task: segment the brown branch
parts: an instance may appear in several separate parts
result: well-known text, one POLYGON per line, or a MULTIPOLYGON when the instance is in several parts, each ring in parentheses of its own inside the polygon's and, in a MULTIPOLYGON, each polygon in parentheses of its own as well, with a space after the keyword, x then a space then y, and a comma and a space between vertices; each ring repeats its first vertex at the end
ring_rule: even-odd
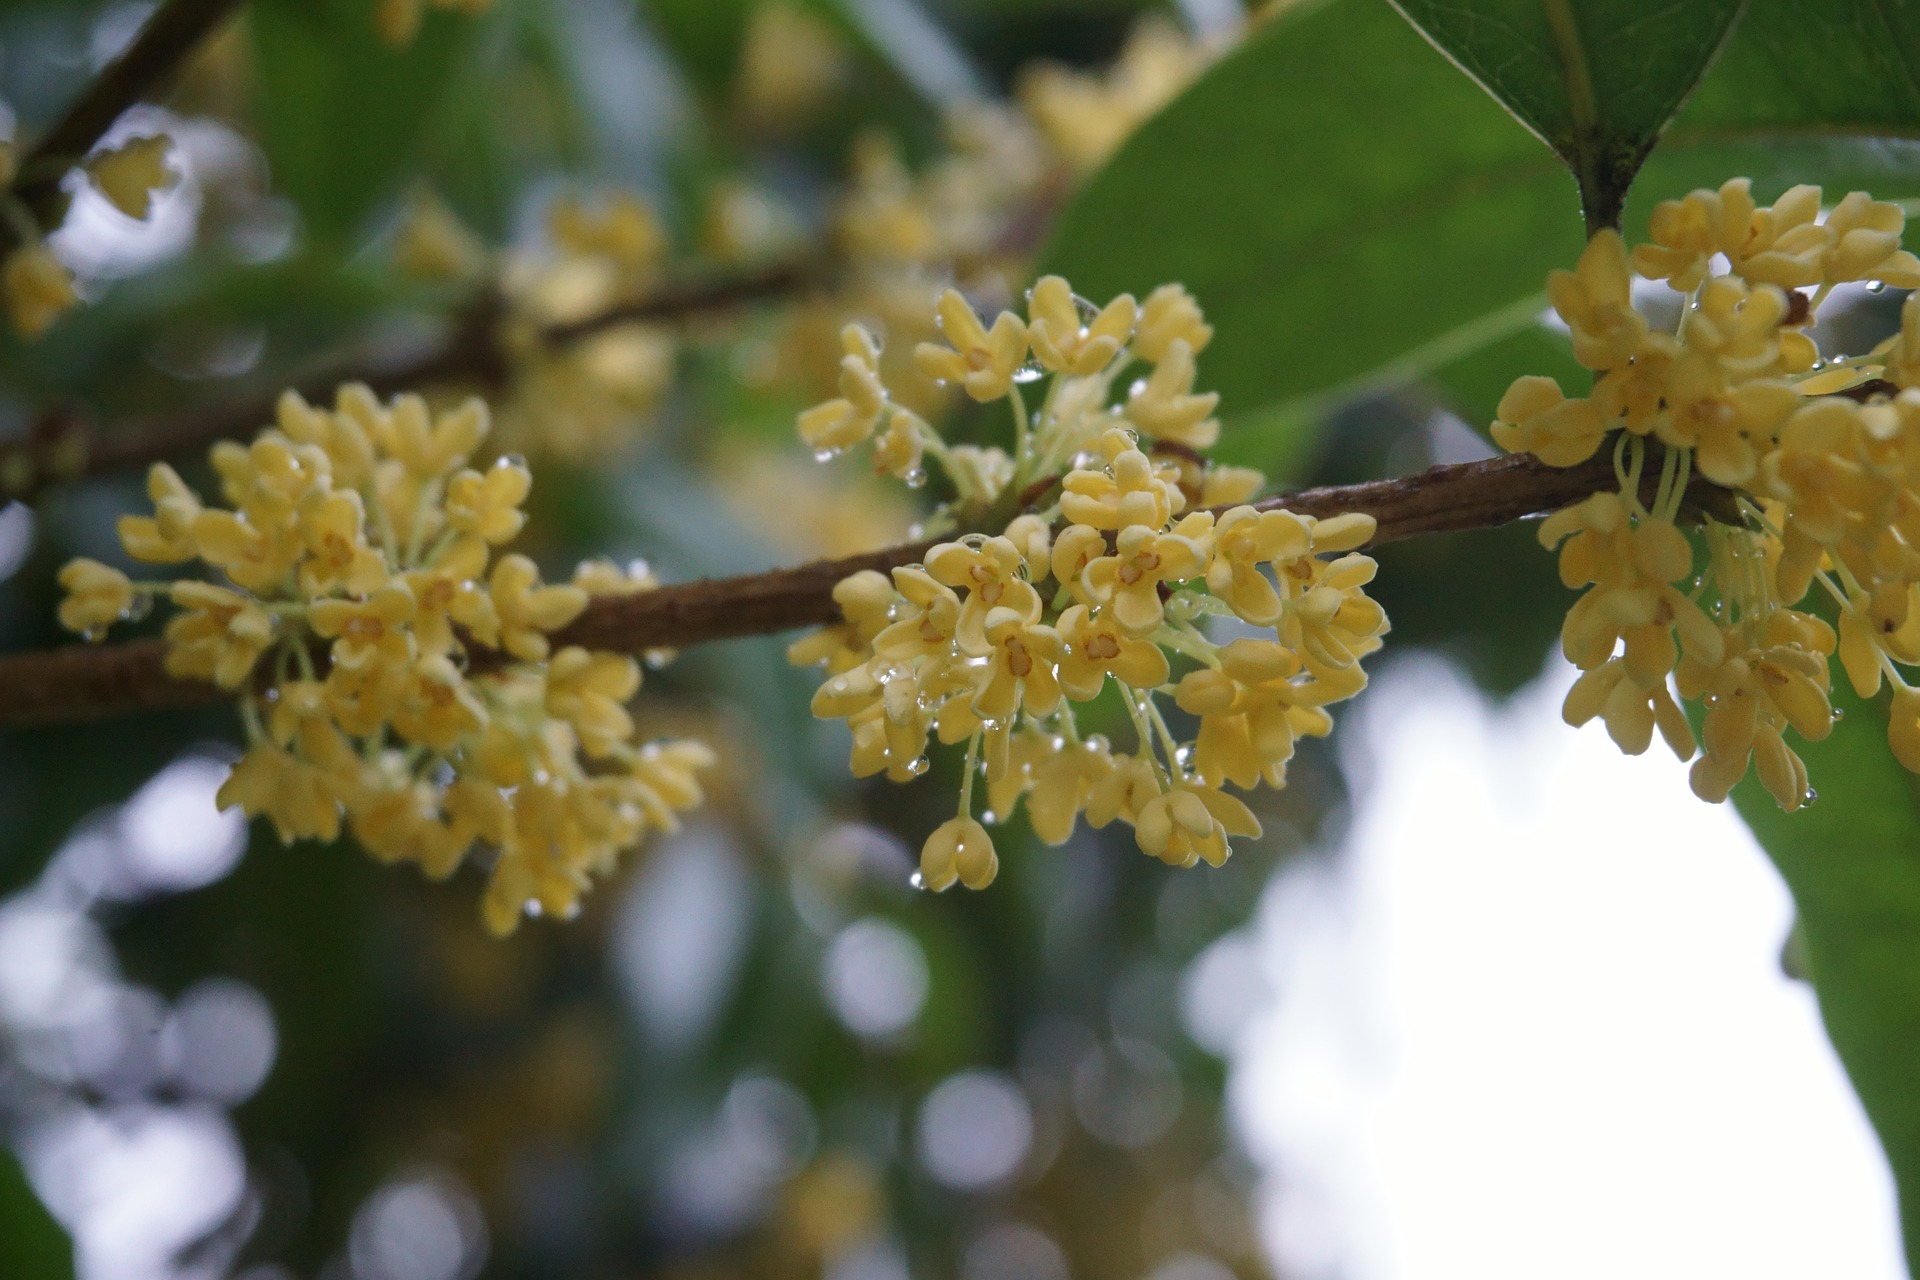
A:
MULTIPOLYGON (((37 223, 45 229, 61 217, 63 199, 62 180, 130 106, 153 94, 205 37, 238 7, 240 0, 167 0, 143 27, 131 45, 91 83, 81 97, 22 159, 10 195, 21 201, 37 223)), ((0 257, 19 244, 15 227, 0 219, 0 257)))
MULTIPOLYGON (((641 595, 596 598, 576 621, 554 637, 557 644, 629 653, 781 631, 838 620, 831 589, 841 578, 863 569, 886 570, 921 559, 930 543, 918 542, 857 556, 764 573, 667 586, 641 595)), ((1440 467, 1398 479, 1304 490, 1266 500, 1259 506, 1324 517, 1352 511, 1372 514, 1379 523, 1373 546, 1419 535, 1487 528, 1565 505, 1616 484, 1611 466, 1601 459, 1569 469, 1549 468, 1527 455, 1440 467)), ((48 651, 0 656, 0 726, 73 722, 200 704, 223 696, 210 685, 166 676, 161 642, 150 640, 106 646, 71 646, 48 651)))
MULTIPOLYGON (((215 404, 124 422, 102 432, 68 408, 49 412, 26 438, 0 446, 0 501, 30 498, 53 483, 147 467, 152 463, 195 454, 222 440, 245 439, 272 421, 280 390, 247 393, 215 404)), ((510 362, 500 340, 501 299, 487 291, 472 303, 444 338, 418 351, 378 361, 360 353, 337 360, 293 386, 309 402, 330 402, 338 385, 362 381, 383 397, 437 382, 469 381, 492 391, 506 384, 510 362)), ((644 298, 541 330, 541 340, 554 347, 578 342, 625 323, 683 321, 802 291, 827 280, 824 268, 809 262, 792 260, 736 275, 708 275, 668 281, 644 298)))

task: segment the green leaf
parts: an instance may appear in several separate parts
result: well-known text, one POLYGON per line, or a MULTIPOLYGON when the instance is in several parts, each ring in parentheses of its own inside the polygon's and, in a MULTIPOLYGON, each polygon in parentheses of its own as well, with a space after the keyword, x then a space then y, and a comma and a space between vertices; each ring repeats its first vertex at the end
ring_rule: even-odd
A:
MULTIPOLYGON (((1528 328, 1548 270, 1572 265, 1583 239, 1577 193, 1559 159, 1386 6, 1370 0, 1297 4, 1263 27, 1138 132, 1065 209, 1044 263, 1093 298, 1180 280, 1198 296, 1218 334, 1201 359, 1203 380, 1223 394, 1227 447, 1247 461, 1295 449, 1322 407, 1357 389, 1403 382, 1528 328)), ((1884 198, 1920 197, 1920 15, 1892 15, 1870 0, 1758 0, 1644 167, 1626 211, 1628 232, 1642 226, 1653 201, 1747 172, 1763 199, 1798 181, 1868 187, 1884 198)))
POLYGON ((347 249, 377 201, 396 190, 435 117, 437 105, 478 25, 471 17, 430 10, 416 39, 405 49, 392 48, 377 34, 373 0, 258 0, 249 9, 256 65, 258 121, 275 188, 298 205, 308 234, 329 247, 347 249))
POLYGON ((1391 0, 1441 50, 1553 149, 1578 178, 1588 229, 1618 225, 1626 190, 1663 130, 1707 68, 1741 10, 1744 0, 1691 0, 1685 4, 1656 5, 1637 0, 1557 0, 1391 0))
MULTIPOLYGON (((1315 402, 1393 362, 1479 334, 1489 318, 1539 293, 1547 267, 1572 260, 1581 245, 1575 190, 1559 161, 1383 4, 1338 0, 1292 8, 1258 32, 1137 134, 1066 209, 1044 262, 1095 299, 1179 280, 1196 294, 1217 330, 1202 359, 1202 377, 1222 394, 1225 413, 1249 417, 1315 402)), ((1532 317, 1524 308, 1506 317, 1509 332, 1532 317)), ((1244 454, 1251 446, 1229 432, 1230 446, 1244 454)))
POLYGON ((1848 714, 1826 741, 1801 746, 1819 802, 1794 814, 1784 814, 1752 777, 1733 793, 1738 809, 1782 874, 1797 904, 1806 962, 1827 1030, 1881 1139, 1896 1178, 1909 1268, 1920 1274, 1920 1033, 1920 796, 1887 747, 1883 709, 1836 690, 1834 705, 1848 714))
POLYGON ((0 1147, 0 1275, 56 1280, 73 1275, 73 1250, 68 1236, 48 1212, 28 1182, 17 1160, 4 1147, 0 1147))

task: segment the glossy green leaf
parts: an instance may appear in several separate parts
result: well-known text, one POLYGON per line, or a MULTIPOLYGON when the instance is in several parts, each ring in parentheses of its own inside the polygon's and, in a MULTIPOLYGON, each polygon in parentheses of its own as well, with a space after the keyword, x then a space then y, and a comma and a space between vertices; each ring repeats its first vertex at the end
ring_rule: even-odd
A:
POLYGON ((1450 58, 1547 143, 1578 177, 1588 227, 1616 225, 1632 178, 1681 104, 1696 85, 1742 9, 1744 0, 1691 0, 1686 4, 1652 4, 1641 0, 1495 0, 1392 0, 1393 4, 1450 58))
MULTIPOLYGON (((1547 265, 1572 259, 1580 245, 1577 195, 1560 162, 1383 4, 1338 0, 1293 8, 1258 32, 1135 136, 1066 210, 1045 263, 1091 298, 1181 280, 1195 293, 1216 325, 1216 337, 1202 357, 1202 377, 1221 392, 1228 415, 1266 414, 1280 401, 1302 407, 1397 360, 1439 362, 1432 351, 1524 325, 1535 308, 1500 315, 1539 291, 1547 265)), ((1256 460, 1265 446, 1230 434, 1227 447, 1256 460)))
POLYGON ((1733 796, 1741 813, 1782 874, 1797 903, 1805 960, 1828 1032, 1880 1137, 1898 1183, 1909 1267, 1920 1273, 1920 1043, 1920 800, 1911 777, 1894 759, 1885 741, 1883 710, 1836 691, 1835 706, 1848 714, 1825 742, 1801 746, 1819 802, 1794 814, 1783 814, 1754 778, 1742 783, 1733 796))
MULTIPOLYGON (((1253 462, 1298 447, 1287 440, 1315 422, 1312 411, 1359 387, 1407 381, 1529 327, 1548 270, 1572 264, 1582 239, 1579 197, 1562 163, 1387 6, 1371 0, 1297 4, 1258 32, 1137 133, 1066 209, 1044 263, 1094 298, 1178 279, 1195 292, 1218 330, 1202 361, 1202 378, 1222 392, 1229 451, 1253 462)), ((1895 13, 1865 0, 1758 0, 1644 167, 1626 211, 1630 234, 1655 200, 1746 172, 1766 198, 1796 181, 1869 188, 1886 198, 1920 197, 1920 56, 1920 14, 1895 13)))
POLYGON ((477 24, 474 18, 430 10, 416 39, 405 49, 391 48, 375 29, 372 0, 259 0, 249 8, 256 64, 257 117, 275 188, 297 204, 309 234, 324 245, 347 246, 378 200, 400 187, 477 24))

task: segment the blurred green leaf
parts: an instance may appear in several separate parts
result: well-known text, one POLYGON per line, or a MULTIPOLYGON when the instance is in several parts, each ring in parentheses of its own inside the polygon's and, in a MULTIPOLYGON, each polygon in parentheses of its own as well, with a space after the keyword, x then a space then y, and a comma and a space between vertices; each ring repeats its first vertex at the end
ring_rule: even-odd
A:
POLYGON ((308 233, 324 245, 346 247, 378 200, 392 192, 413 160, 477 25, 472 18, 430 10, 416 39, 404 50, 388 46, 376 31, 373 0, 260 0, 249 8, 257 77, 257 116, 275 187, 298 205, 308 233))
MULTIPOLYGON (((1406 380, 1525 329, 1547 271, 1573 262, 1582 241, 1576 193, 1559 160, 1385 5, 1358 0, 1297 5, 1261 29, 1133 137, 1065 210, 1044 263, 1093 298, 1179 280, 1198 296, 1218 332, 1203 358, 1203 377, 1222 393, 1231 451, 1254 460, 1312 422, 1317 415, 1274 413, 1274 406, 1314 409, 1360 386, 1406 380), (1233 418, 1287 425, 1236 437, 1233 418)), ((1872 187, 1887 199, 1920 195, 1920 64, 1907 56, 1920 15, 1869 19, 1878 6, 1848 3, 1849 22, 1826 22, 1816 0, 1760 0, 1653 154, 1628 206, 1627 227, 1642 225, 1652 200, 1747 171, 1765 196, 1799 180, 1872 187)))
POLYGON ((18 1162, 6 1148, 0 1148, 0 1275, 11 1277, 34 1277, 38 1280, 61 1280, 74 1274, 71 1243, 65 1231, 54 1221, 33 1190, 18 1162))
POLYGON ((1737 807, 1786 880, 1797 905, 1806 958, 1827 1030, 1880 1137, 1897 1180, 1909 1267, 1920 1272, 1920 1089, 1916 1089, 1915 1055, 1920 1046, 1920 835, 1920 795, 1886 746, 1883 709, 1836 690, 1834 706, 1848 715, 1825 742, 1800 746, 1820 802, 1793 814, 1784 814, 1751 776, 1733 793, 1737 807))
POLYGON ((1627 187, 1670 119, 1700 79, 1742 9, 1744 0, 1695 0, 1685 5, 1652 5, 1643 0, 1586 0, 1576 8, 1571 0, 1391 0, 1396 7, 1461 68, 1548 144, 1577 176, 1589 228, 1617 224, 1627 187))

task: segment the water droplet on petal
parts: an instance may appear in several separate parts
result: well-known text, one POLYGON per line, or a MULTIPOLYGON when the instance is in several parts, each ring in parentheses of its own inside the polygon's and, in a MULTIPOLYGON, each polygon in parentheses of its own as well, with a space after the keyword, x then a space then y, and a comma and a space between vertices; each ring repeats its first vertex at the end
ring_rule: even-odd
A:
POLYGON ((1809 788, 1806 793, 1803 802, 1803 807, 1810 807, 1818 801, 1818 793, 1815 789, 1809 788))
POLYGON ((1866 291, 1870 294, 1879 294, 1884 292, 1888 285, 1883 281, 1876 280, 1868 282, 1866 286, 1866 291))
POLYGON ((914 467, 905 472, 901 478, 907 487, 915 489, 923 487, 927 481, 927 473, 924 468, 914 467))
POLYGON ((1142 395, 1145 391, 1148 384, 1146 379, 1142 378, 1133 381, 1128 388, 1128 398, 1130 399, 1142 395))
POLYGON ((1035 361, 1028 361, 1015 369, 1012 375, 1012 381, 1018 384, 1031 384, 1045 376, 1045 368, 1035 361))
POLYGON ((518 453, 509 453, 499 458, 494 465, 496 469, 511 468, 525 469, 528 465, 526 457, 518 453))
POLYGON ((1841 721, 1845 718, 1846 713, 1844 708, 1832 708, 1832 720, 1835 724, 1841 721))
POLYGON ((996 811, 989 809, 982 812, 981 817, 982 823, 986 825, 997 825, 1000 820, 996 811))
POLYGON ((916 870, 909 876, 909 884, 913 889, 923 891, 927 888, 922 873, 916 870))
POLYGON ((814 456, 817 463, 828 463, 838 456, 839 450, 826 448, 815 449, 814 456))
POLYGON ((146 593, 135 593, 128 607, 120 615, 123 621, 137 622, 151 614, 154 606, 154 596, 146 593))
POLYGON ((911 539, 917 540, 925 536, 925 525, 919 522, 915 522, 909 526, 905 535, 911 539))
POLYGON ((538 899, 528 899, 524 905, 524 914, 530 918, 538 918, 542 916, 544 908, 538 899))
POLYGON ((907 771, 911 777, 920 777, 927 772, 930 766, 927 757, 923 755, 917 757, 907 764, 907 771))

